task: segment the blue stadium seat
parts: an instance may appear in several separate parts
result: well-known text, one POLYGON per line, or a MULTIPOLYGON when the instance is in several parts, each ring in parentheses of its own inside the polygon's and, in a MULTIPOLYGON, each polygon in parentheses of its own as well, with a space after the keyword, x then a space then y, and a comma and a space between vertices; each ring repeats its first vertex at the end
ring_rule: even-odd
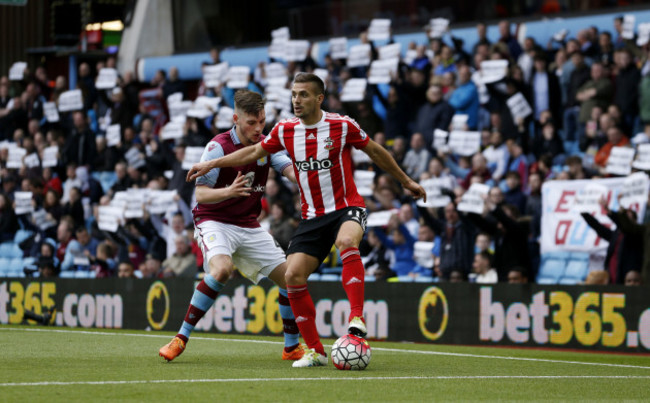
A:
POLYGON ((432 277, 428 276, 419 276, 415 278, 415 282, 418 283, 430 283, 437 282, 437 278, 432 277))
POLYGON ((308 281, 319 281, 321 275, 318 273, 313 273, 308 277, 308 281))
POLYGON ((10 267, 10 263, 11 259, 7 257, 1 256, 0 257, 0 272, 8 272, 10 267))
POLYGON ((321 274, 320 277, 320 281, 340 281, 341 277, 337 274, 321 274))
POLYGON ((13 242, 11 242, 9 248, 8 246, 9 256, 7 257, 16 258, 22 258, 24 254, 24 253, 17 243, 13 242))
POLYGON ((11 252, 13 242, 5 242, 0 244, 0 258, 11 258, 12 253, 11 252))
POLYGON ((366 275, 364 279, 365 282, 372 282, 376 281, 375 277, 373 276, 368 276, 366 275))
POLYGON ((61 278, 74 278, 76 272, 74 271, 61 271, 60 275, 58 276, 61 278))
POLYGON ((397 277, 399 282, 414 282, 414 278, 408 275, 402 275, 397 277))
POLYGON ((552 253, 547 253, 541 256, 541 261, 536 283, 541 284, 558 284, 560 279, 565 271, 567 263, 570 257, 570 252, 550 252, 552 253))
POLYGON ((585 253, 573 252, 571 255, 567 263, 564 273, 558 282, 561 284, 578 284, 584 282, 589 271, 589 254, 585 253))
POLYGON ((16 244, 20 244, 22 242, 33 235, 33 231, 26 230, 22 229, 19 229, 16 233, 13 240, 16 244))
POLYGON ((22 258, 14 258, 9 261, 9 271, 18 271, 22 272, 24 267, 22 258))
POLYGON ((322 274, 332 274, 341 275, 342 273, 343 268, 341 267, 325 267, 320 269, 321 273, 322 274))

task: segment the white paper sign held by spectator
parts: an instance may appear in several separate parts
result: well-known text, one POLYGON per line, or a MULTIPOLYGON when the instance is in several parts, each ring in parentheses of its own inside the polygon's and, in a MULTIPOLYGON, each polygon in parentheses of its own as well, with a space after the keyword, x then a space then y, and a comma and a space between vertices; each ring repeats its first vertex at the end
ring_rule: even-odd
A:
POLYGON ((623 147, 613 147, 607 160, 606 171, 608 173, 616 175, 629 175, 631 172, 631 166, 635 151, 633 148, 623 147))
POLYGON ((475 183, 470 186, 468 191, 462 196, 461 201, 458 205, 457 209, 459 211, 471 213, 482 214, 484 209, 484 197, 487 196, 489 190, 489 186, 484 184, 479 183, 475 183))

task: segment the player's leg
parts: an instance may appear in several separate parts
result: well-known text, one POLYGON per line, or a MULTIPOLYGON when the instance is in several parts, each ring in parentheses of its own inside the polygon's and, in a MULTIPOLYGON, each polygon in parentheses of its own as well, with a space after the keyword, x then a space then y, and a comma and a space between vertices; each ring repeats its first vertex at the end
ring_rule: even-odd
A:
POLYGON ((307 279, 311 273, 317 269, 320 261, 315 257, 304 253, 295 253, 288 256, 287 265, 287 271, 285 277, 287 284, 287 290, 291 308, 296 318, 296 323, 309 350, 305 354, 302 359, 295 362, 293 367, 305 367, 326 365, 327 358, 317 330, 315 319, 316 313, 315 307, 307 286, 307 279))
POLYGON ((290 304, 286 287, 285 276, 287 265, 285 261, 274 269, 268 276, 279 288, 279 295, 278 299, 280 315, 282 319, 285 345, 282 356, 283 360, 298 360, 305 354, 302 346, 299 342, 300 333, 292 310, 290 304))
POLYGON ((204 222, 197 227, 196 235, 204 257, 204 269, 206 273, 194 292, 184 320, 178 333, 171 342, 160 349, 159 354, 168 361, 172 360, 183 352, 191 333, 198 322, 212 305, 233 271, 232 252, 236 250, 238 245, 235 230, 215 222, 204 222))
POLYGON ((350 303, 351 312, 349 318, 350 324, 348 330, 351 333, 361 337, 365 337, 367 332, 363 316, 364 296, 365 270, 360 255, 358 247, 363 237, 365 222, 365 211, 358 209, 353 209, 351 215, 345 217, 336 237, 335 244, 340 253, 343 265, 342 278, 342 284, 350 303), (358 220, 354 218, 356 214, 360 215, 358 220), (352 216, 354 219, 347 219, 352 216))
POLYGON ((209 263, 210 273, 206 273, 201 281, 197 286, 194 292, 183 322, 179 331, 172 341, 160 349, 159 354, 168 361, 171 361, 183 352, 188 341, 191 333, 200 319, 201 319, 214 303, 219 293, 229 278, 233 270, 233 265, 230 256, 222 255, 218 255, 210 258, 209 263))

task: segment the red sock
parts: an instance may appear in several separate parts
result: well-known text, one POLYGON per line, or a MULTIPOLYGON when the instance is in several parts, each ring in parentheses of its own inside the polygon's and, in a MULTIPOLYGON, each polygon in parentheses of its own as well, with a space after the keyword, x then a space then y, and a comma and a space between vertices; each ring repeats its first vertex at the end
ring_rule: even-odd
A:
POLYGON ((306 284, 297 286, 287 285, 288 296, 292 311, 296 319, 295 321, 308 348, 312 348, 319 353, 325 355, 324 349, 319 337, 315 322, 315 316, 316 312, 314 304, 306 284))
POLYGON ((365 270, 361 260, 358 248, 349 248, 341 251, 341 256, 343 265, 342 276, 342 283, 350 304, 351 311, 350 315, 350 319, 356 316, 363 317, 364 294, 365 270))

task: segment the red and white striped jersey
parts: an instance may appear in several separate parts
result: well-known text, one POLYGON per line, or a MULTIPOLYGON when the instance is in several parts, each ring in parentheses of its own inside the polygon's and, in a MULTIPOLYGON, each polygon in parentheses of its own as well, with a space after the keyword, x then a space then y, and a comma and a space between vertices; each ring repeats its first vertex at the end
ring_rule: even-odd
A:
POLYGON ((366 207, 363 198, 359 195, 353 179, 353 162, 351 156, 351 146, 362 150, 368 143, 370 139, 354 120, 349 117, 323 111, 323 117, 317 124, 306 126, 297 118, 280 121, 260 145, 268 152, 273 153, 286 149, 292 161, 300 192, 303 219, 309 219, 348 207, 366 207))

